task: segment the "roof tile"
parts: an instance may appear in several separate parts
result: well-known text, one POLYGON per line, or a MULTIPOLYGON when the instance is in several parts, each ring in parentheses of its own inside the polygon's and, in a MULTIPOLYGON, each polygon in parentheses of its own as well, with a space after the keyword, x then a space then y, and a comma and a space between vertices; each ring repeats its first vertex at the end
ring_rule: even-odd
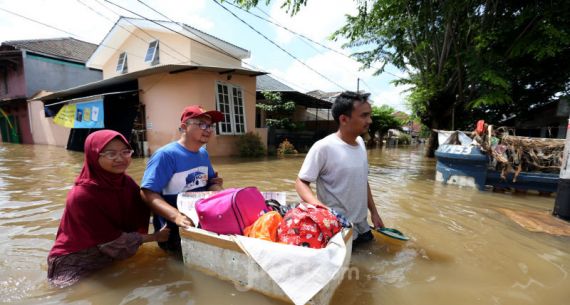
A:
POLYGON ((15 48, 52 56, 66 60, 69 60, 84 63, 86 62, 97 47, 97 45, 69 37, 67 38, 41 39, 33 40, 22 40, 6 41, 2 43, 2 46, 11 46, 15 48))

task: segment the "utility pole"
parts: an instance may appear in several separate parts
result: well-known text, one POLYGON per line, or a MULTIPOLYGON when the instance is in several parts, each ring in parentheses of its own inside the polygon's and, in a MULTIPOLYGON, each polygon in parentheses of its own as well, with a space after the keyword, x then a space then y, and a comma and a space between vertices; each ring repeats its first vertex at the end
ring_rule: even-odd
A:
POLYGON ((356 93, 359 93, 359 80, 361 79, 357 78, 357 89, 356 93))
POLYGON ((554 209, 553 210, 553 215, 568 221, 570 221, 570 117, 568 122, 565 146, 563 156, 560 172, 560 176, 554 209))

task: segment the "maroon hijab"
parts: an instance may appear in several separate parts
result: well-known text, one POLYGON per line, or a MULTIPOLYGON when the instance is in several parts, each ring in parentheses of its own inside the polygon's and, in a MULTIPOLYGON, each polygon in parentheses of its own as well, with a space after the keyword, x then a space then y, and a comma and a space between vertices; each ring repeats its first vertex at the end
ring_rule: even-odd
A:
POLYGON ((124 232, 137 232, 146 234, 148 230, 150 213, 149 209, 141 199, 138 186, 131 177, 125 174, 114 174, 103 169, 99 164, 99 154, 111 140, 118 139, 122 141, 130 148, 127 140, 120 133, 109 130, 100 130, 89 135, 84 144, 85 159, 81 173, 77 178, 74 186, 67 195, 66 206, 59 226, 55 243, 48 256, 58 256, 72 253, 112 241, 117 238, 124 232))

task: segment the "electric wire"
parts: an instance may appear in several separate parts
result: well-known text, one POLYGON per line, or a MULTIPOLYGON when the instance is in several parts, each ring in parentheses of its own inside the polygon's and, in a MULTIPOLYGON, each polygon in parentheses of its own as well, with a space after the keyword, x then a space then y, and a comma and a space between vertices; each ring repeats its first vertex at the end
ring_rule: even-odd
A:
MULTIPOLYGON (((307 40, 308 41, 321 47, 331 51, 342 56, 350 59, 357 62, 354 58, 341 52, 314 40, 307 36, 292 30, 276 22, 267 19, 239 6, 234 4, 230 2, 227 2, 228 4, 237 8, 253 16, 272 24, 285 30, 293 34, 302 38, 301 41, 307 40)), ((272 17, 260 8, 256 8, 261 12, 270 18, 272 17)), ((383 71, 383 72, 399 78, 398 76, 388 71, 383 71)), ((381 70, 382 69, 371 65, 371 67, 377 70, 381 70)), ((313 47, 313 49, 320 53, 320 51, 313 47)))
POLYGON ((323 78, 340 88, 346 90, 344 87, 329 78, 308 65, 294 55, 289 52, 259 31, 238 16, 233 12, 224 6, 216 0, 211 0, 215 3, 247 26, 265 39, 278 48, 297 61, 310 70, 314 72, 323 78))

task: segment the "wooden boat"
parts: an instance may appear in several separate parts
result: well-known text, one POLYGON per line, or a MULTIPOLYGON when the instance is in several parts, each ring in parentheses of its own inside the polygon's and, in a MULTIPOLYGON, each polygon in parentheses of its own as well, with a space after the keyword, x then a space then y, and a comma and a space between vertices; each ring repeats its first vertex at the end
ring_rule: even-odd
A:
MULTIPOLYGON (((181 244, 184 264, 188 266, 224 280, 232 281, 237 289, 241 291, 252 290, 273 298, 279 299, 288 302, 293 302, 282 289, 252 257, 244 250, 232 235, 221 235, 193 227, 188 228, 180 228, 181 244)), ((349 270, 352 248, 352 228, 348 229, 344 228, 340 233, 344 241, 346 254, 342 264, 342 268, 333 277, 307 304, 329 304, 337 288, 343 280, 345 272, 349 270)), ((181 211, 191 214, 187 206, 181 206, 180 198, 178 204, 181 211)), ((267 193, 263 193, 267 197, 267 193)))

